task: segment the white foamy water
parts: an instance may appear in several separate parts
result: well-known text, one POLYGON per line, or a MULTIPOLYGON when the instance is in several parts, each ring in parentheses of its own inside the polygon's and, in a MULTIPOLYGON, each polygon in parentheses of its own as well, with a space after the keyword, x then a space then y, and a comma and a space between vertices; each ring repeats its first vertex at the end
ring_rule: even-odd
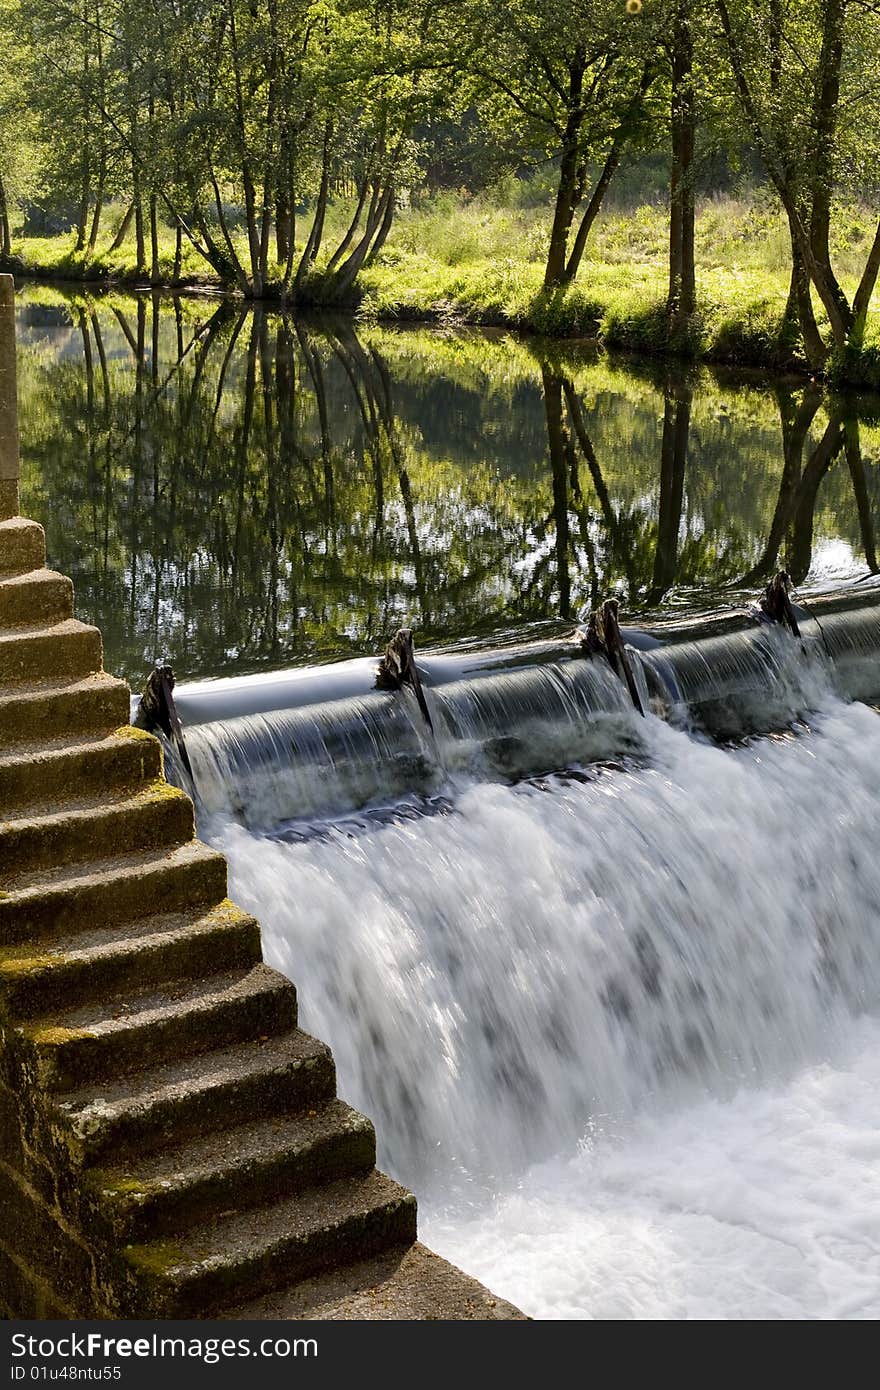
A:
POLYGON ((268 958, 299 984, 303 1024, 333 1044, 342 1094, 376 1120, 384 1165, 420 1191, 425 1239, 540 1317, 866 1316, 879 1314, 878 1199, 872 1195, 880 1138, 877 1092, 880 1032, 869 1016, 880 1000, 880 719, 874 711, 829 700, 811 730, 728 752, 649 720, 647 766, 530 786, 473 785, 459 793, 453 812, 290 845, 261 838, 232 823, 215 823, 212 833, 230 857, 233 890, 263 921, 268 958))
POLYGON ((421 1238, 538 1318, 656 1319, 878 1318, 880 1303, 880 1024, 865 1020, 852 1025, 833 1059, 807 1067, 787 1084, 743 1091, 730 1102, 711 1101, 595 1134, 575 1155, 557 1158, 526 1172, 515 1190, 488 1207, 468 1213, 431 1213, 422 1221, 421 1238))

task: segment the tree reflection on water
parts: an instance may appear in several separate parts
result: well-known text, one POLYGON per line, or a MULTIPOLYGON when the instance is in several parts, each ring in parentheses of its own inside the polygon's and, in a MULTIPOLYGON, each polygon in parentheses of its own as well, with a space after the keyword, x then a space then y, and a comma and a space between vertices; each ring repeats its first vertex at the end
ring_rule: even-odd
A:
POLYGON ((629 611, 730 598, 760 585, 780 562, 798 583, 877 571, 876 530, 880 513, 880 407, 827 394, 814 382, 788 379, 761 385, 729 373, 618 362, 582 348, 461 331, 388 330, 341 321, 307 321, 259 308, 151 295, 90 297, 34 288, 22 295, 19 316, 24 507, 46 526, 50 563, 75 578, 79 614, 101 625, 108 667, 138 681, 157 654, 168 653, 180 675, 215 675, 375 651, 398 625, 413 623, 421 644, 517 632, 564 620, 613 591, 629 611))

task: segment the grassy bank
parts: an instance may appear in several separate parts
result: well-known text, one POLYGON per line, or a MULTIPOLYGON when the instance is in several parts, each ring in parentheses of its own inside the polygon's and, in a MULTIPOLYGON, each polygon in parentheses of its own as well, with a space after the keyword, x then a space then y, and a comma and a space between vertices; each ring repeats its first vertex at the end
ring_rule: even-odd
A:
MULTIPOLYGON (((667 215, 659 203, 607 210, 597 223, 577 281, 569 289, 548 295, 541 288, 550 219, 545 197, 514 181, 477 199, 449 193, 399 211, 391 235, 377 261, 360 273, 358 299, 350 305, 364 318, 395 321, 467 322, 508 327, 550 336, 595 338, 607 346, 652 354, 681 353, 708 360, 775 369, 808 368, 798 345, 781 332, 789 278, 789 243, 784 221, 770 200, 762 196, 704 201, 697 212, 698 312, 685 339, 670 340, 665 319, 667 215)), ((101 252, 90 258, 74 249, 72 235, 49 238, 19 238, 14 244, 15 269, 37 276, 111 283, 144 283, 136 270, 133 240, 114 253, 101 252)), ((830 374, 838 380, 880 390, 880 294, 875 294, 863 351, 831 364, 830 374)), ((872 232, 870 211, 853 207, 838 222, 847 229, 834 248, 838 272, 846 290, 854 289, 872 232)), ((194 288, 221 287, 194 249, 186 243, 178 286, 194 288)), ((159 268, 163 284, 172 284, 174 237, 166 230, 161 239, 159 268)), ((326 244, 333 248, 351 212, 341 201, 331 208, 326 244)), ((321 296, 320 266, 311 286, 313 300, 321 296)))

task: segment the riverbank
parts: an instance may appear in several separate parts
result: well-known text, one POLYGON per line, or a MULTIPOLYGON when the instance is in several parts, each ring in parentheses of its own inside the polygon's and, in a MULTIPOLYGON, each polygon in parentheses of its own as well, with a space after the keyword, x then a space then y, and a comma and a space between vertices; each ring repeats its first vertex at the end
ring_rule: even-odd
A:
MULTIPOLYGON (((577 282, 550 295, 541 287, 548 216, 544 205, 502 206, 495 201, 449 194, 401 211, 379 259, 360 273, 356 294, 342 307, 362 319, 390 322, 469 323, 561 338, 592 339, 608 347, 655 356, 671 355, 766 370, 811 373, 799 343, 783 325, 789 275, 787 234, 777 214, 758 198, 707 200, 699 209, 697 223, 698 310, 685 333, 671 335, 665 314, 666 212, 657 204, 606 213, 598 222, 577 282)), ((75 250, 71 234, 47 238, 18 238, 5 268, 19 275, 92 284, 149 287, 149 278, 137 269, 133 242, 90 256, 75 250)), ((834 383, 880 390, 880 293, 874 297, 864 348, 829 362, 827 376, 834 383)), ((162 231, 156 288, 206 292, 229 292, 187 243, 176 276, 173 233, 162 231)), ((847 291, 856 282, 870 226, 870 212, 853 208, 847 240, 835 248, 840 276, 847 291)), ((316 308, 326 304, 326 284, 319 268, 306 285, 300 301, 316 308)), ((343 201, 333 207, 328 245, 333 245, 335 224, 342 228, 349 211, 343 201)), ((278 299, 278 281, 269 287, 269 299, 278 299)))

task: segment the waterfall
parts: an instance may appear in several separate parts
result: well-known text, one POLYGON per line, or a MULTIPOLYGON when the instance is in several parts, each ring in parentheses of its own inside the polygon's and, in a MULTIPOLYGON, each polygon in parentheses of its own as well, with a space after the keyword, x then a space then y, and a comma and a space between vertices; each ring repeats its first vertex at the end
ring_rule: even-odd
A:
POLYGON ((267 958, 299 984, 302 1025, 332 1042, 343 1094, 377 1121, 381 1162, 420 1193, 425 1237, 532 1313, 553 1316, 759 1316, 758 1288, 773 1316, 839 1308, 841 1317, 878 1315, 873 1207, 864 1207, 877 1130, 862 1131, 854 1107, 876 1093, 880 1037, 872 1019, 880 1004, 880 754, 878 606, 870 603, 805 616, 800 636, 756 625, 717 633, 692 629, 630 654, 650 712, 639 719, 606 662, 571 659, 461 673, 425 687, 434 729, 428 731, 409 692, 347 694, 333 701, 204 724, 187 732, 202 801, 201 828, 229 857, 232 893, 262 919, 267 958), (814 1195, 835 1161, 843 1176, 826 1198, 844 1225, 842 1236, 814 1195), (674 1274, 656 1252, 668 1228, 674 1274), (301 829, 308 815, 320 818, 320 834, 301 829))

